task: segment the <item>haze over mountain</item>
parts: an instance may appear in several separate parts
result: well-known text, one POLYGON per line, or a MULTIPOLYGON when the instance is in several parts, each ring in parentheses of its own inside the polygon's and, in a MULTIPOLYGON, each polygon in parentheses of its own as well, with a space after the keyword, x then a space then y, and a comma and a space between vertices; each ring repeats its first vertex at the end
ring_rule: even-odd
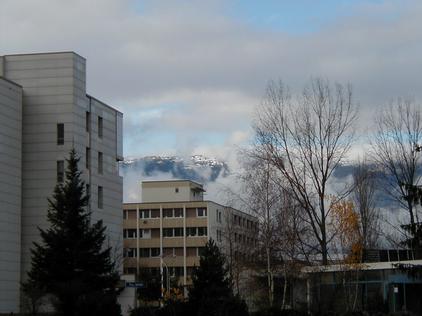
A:
POLYGON ((196 155, 185 158, 174 156, 149 156, 137 158, 127 158, 121 165, 120 170, 124 180, 124 202, 134 202, 140 200, 140 182, 144 180, 157 180, 188 179, 203 184, 211 190, 208 194, 213 194, 212 184, 216 183, 219 179, 228 179, 230 175, 230 169, 226 162, 200 155, 196 155))

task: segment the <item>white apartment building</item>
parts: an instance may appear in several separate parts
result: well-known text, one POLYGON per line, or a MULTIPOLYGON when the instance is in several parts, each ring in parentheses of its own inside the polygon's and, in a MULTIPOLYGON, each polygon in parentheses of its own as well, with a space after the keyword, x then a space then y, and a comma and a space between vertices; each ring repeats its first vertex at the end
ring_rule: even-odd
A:
POLYGON ((209 239, 213 239, 226 255, 231 250, 233 256, 248 256, 257 240, 258 221, 256 217, 227 206, 204 200, 204 190, 201 184, 187 180, 173 180, 169 181, 142 181, 142 203, 123 203, 124 254, 124 271, 128 274, 139 274, 141 269, 149 269, 152 274, 169 274, 178 281, 179 285, 185 287, 191 285, 191 275, 194 267, 199 265, 201 251, 209 239))
POLYGON ((118 161, 123 160, 122 135, 122 113, 86 93, 86 60, 73 52, 26 54, 0 56, 0 266, 0 313, 20 312, 20 282, 25 280, 27 272, 30 268, 30 251, 34 241, 40 241, 38 227, 47 228, 47 198, 51 196, 57 181, 63 181, 66 165, 65 160, 73 146, 81 159, 79 167, 83 172, 83 178, 91 195, 90 206, 93 222, 101 218, 107 228, 110 245, 121 248, 122 234, 121 208, 122 202, 122 180, 118 171, 118 161))

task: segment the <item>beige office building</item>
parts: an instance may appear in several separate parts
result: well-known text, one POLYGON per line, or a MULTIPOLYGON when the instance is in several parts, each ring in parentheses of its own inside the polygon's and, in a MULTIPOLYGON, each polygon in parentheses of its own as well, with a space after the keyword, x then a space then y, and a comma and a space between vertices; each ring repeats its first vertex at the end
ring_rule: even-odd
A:
POLYGON ((122 113, 86 93, 86 59, 72 52, 25 54, 0 56, 0 266, 0 313, 18 312, 20 308, 19 288, 30 267, 30 250, 34 241, 40 241, 38 227, 47 228, 47 198, 51 196, 57 181, 64 181, 65 160, 73 146, 81 159, 79 166, 91 195, 90 207, 94 221, 102 219, 107 227, 110 244, 120 248, 122 227, 121 213, 122 195, 122 180, 118 171, 118 161, 123 159, 122 142, 122 113))
POLYGON ((238 210, 209 201, 204 200, 204 190, 202 185, 188 180, 177 180, 173 181, 148 181, 142 182, 142 203, 125 203, 123 207, 124 249, 124 273, 133 274, 139 273, 141 269, 148 269, 154 274, 159 275, 160 271, 167 272, 178 281, 179 285, 184 286, 191 284, 191 274, 194 267, 199 265, 201 251, 208 240, 212 238, 221 248, 225 252, 229 251, 228 239, 232 241, 231 248, 236 256, 246 255, 246 250, 256 243, 258 222, 256 218, 238 210), (234 229, 228 230, 232 224, 234 229))

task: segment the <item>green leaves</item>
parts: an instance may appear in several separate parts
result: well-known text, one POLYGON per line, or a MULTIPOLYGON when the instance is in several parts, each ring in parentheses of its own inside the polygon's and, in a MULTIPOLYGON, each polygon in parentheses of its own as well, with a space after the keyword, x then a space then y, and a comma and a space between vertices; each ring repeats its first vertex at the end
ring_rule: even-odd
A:
POLYGON ((41 243, 35 243, 32 251, 32 268, 28 274, 29 278, 27 283, 38 287, 55 298, 53 302, 58 312, 64 315, 87 315, 98 314, 98 311, 103 310, 102 315, 120 315, 120 308, 116 300, 117 294, 115 290, 116 284, 119 278, 111 258, 111 248, 104 247, 105 235, 105 227, 101 221, 91 224, 91 214, 87 208, 89 199, 85 192, 85 184, 81 179, 81 173, 78 169, 79 160, 73 148, 67 160, 66 178, 64 184, 58 183, 54 190, 53 197, 48 200, 49 206, 47 218, 51 226, 47 229, 39 229, 42 241, 41 243), (102 306, 109 306, 104 311, 102 306))

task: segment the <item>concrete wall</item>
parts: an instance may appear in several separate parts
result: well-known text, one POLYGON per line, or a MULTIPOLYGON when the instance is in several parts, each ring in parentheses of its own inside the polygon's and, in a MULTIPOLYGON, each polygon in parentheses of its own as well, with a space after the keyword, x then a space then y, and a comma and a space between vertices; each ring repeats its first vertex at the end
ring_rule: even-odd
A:
POLYGON ((191 181, 185 180, 177 180, 173 181, 146 181, 142 182, 142 203, 159 202, 171 202, 194 201, 203 201, 203 193, 194 189, 202 189, 202 185, 197 184, 191 181))
POLYGON ((0 77, 0 220, 0 313, 18 312, 19 308, 20 256, 20 240, 21 192, 21 162, 22 148, 21 144, 22 138, 22 91, 21 87, 0 77))

